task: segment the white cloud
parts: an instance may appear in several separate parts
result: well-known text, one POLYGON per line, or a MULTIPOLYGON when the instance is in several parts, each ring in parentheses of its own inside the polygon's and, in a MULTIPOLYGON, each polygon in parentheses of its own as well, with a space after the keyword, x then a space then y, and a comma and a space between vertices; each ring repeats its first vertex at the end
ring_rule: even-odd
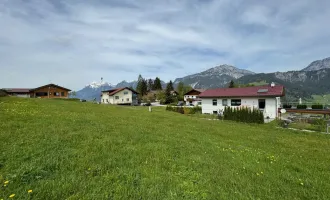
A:
POLYGON ((248 1, 210 0, 206 1, 192 0, 175 1, 173 0, 152 2, 145 0, 133 1, 129 0, 95 1, 85 1, 78 3, 60 0, 31 1, 5 0, 0 2, 0 67, 0 73, 7 75, 0 79, 0 87, 34 87, 50 81, 78 90, 88 82, 103 77, 113 83, 123 80, 134 80, 140 73, 148 78, 158 76, 167 80, 198 72, 217 65, 225 63, 259 72, 282 71, 304 68, 313 60, 328 57, 330 28, 326 25, 330 15, 327 9, 330 5, 329 1, 321 0, 317 3, 305 0, 293 1, 248 1))

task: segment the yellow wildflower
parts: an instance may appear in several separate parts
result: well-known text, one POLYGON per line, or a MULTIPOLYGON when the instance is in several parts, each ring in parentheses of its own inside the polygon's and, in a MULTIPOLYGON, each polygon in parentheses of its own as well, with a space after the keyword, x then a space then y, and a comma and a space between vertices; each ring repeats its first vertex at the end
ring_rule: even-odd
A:
POLYGON ((8 180, 4 182, 4 184, 8 184, 10 182, 8 180))
POLYGON ((257 176, 261 175, 258 173, 257 173, 256 172, 257 176))
POLYGON ((32 193, 33 191, 32 190, 28 190, 28 193, 32 193))
POLYGON ((11 198, 12 198, 16 195, 14 194, 12 194, 8 197, 11 198))
POLYGON ((263 174, 263 172, 260 173, 263 174))
POLYGON ((300 185, 304 186, 303 185, 305 184, 301 182, 300 185))

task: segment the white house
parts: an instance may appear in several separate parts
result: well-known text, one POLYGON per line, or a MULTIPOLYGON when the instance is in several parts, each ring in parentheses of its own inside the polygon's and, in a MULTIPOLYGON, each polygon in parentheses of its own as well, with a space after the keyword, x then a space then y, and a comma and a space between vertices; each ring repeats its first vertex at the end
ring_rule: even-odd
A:
POLYGON ((191 105, 191 104, 195 106, 197 105, 201 105, 202 104, 202 100, 198 97, 201 93, 205 91, 205 89, 193 89, 184 94, 184 100, 186 103, 186 105, 191 105))
POLYGON ((207 90, 199 95, 202 100, 202 113, 207 114, 216 114, 224 110, 225 106, 234 107, 238 107, 242 106, 247 107, 261 109, 264 113, 265 118, 274 119, 278 116, 278 109, 281 105, 280 98, 285 95, 284 87, 279 85, 275 86, 273 83, 269 86, 261 86, 241 88, 225 88, 211 89, 207 90))
POLYGON ((101 98, 101 103, 104 104, 108 104, 127 105, 138 105, 137 95, 138 93, 132 89, 126 87, 124 88, 112 89, 110 90, 102 91, 101 98))

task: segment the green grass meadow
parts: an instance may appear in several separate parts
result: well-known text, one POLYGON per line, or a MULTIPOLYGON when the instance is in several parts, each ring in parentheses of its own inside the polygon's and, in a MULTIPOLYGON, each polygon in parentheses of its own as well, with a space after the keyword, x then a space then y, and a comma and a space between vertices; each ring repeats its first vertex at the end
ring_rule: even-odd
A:
POLYGON ((300 132, 277 128, 271 124, 253 125, 204 119, 165 111, 165 108, 154 108, 152 112, 148 112, 148 107, 125 107, 66 101, 42 99, 29 99, 5 97, 0 99, 0 199, 120 199, 271 199, 330 199, 330 135, 300 132))

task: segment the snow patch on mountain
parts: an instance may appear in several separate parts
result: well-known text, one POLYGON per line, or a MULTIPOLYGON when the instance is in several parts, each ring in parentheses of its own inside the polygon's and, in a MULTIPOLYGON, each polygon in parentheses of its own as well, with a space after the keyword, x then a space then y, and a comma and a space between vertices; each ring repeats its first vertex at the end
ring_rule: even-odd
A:
POLYGON ((101 82, 94 81, 92 82, 91 83, 86 85, 85 87, 95 89, 97 89, 103 86, 110 87, 115 87, 115 85, 110 84, 112 83, 105 82, 103 83, 101 82))

